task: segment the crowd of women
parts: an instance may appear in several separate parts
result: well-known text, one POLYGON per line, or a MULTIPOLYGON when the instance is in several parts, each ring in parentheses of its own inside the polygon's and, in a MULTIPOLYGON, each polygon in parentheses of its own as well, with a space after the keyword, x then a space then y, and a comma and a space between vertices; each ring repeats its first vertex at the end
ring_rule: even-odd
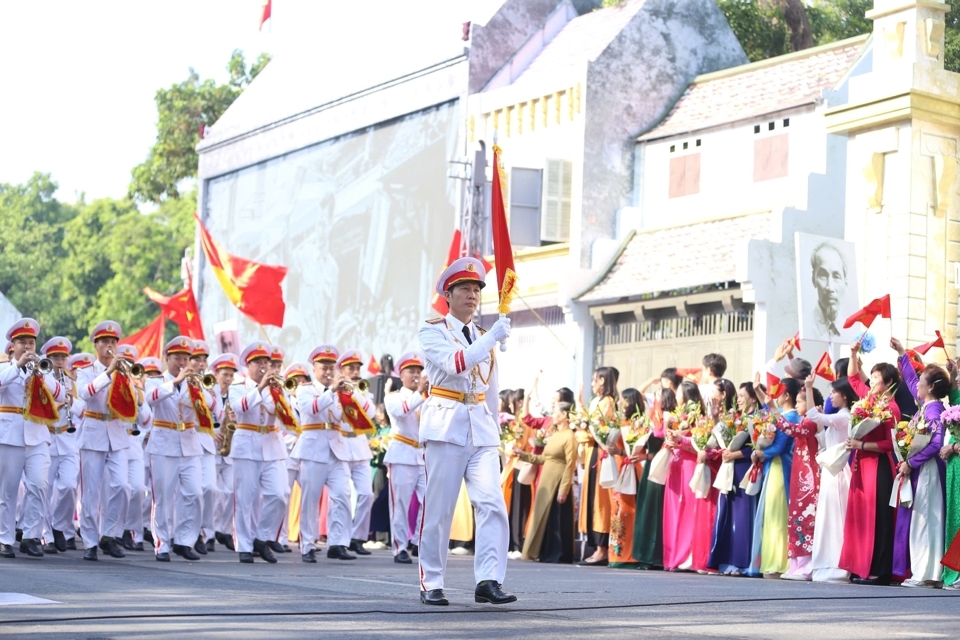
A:
POLYGON ((725 378, 726 360, 719 353, 705 356, 702 369, 692 373, 669 368, 640 388, 619 389, 619 372, 610 366, 596 369, 592 381, 593 400, 583 408, 568 387, 557 390, 548 404, 522 390, 501 392, 501 422, 505 434, 503 488, 511 522, 511 559, 647 570, 690 571, 709 574, 933 588, 960 589, 957 572, 960 543, 950 548, 960 526, 960 444, 960 422, 951 422, 949 408, 960 405, 956 362, 948 360, 946 368, 921 362, 920 356, 893 339, 890 346, 899 354, 897 364, 881 363, 862 371, 859 342, 851 346, 852 357, 838 361, 826 399, 816 387, 809 363, 793 356, 794 343, 785 341, 768 367, 772 373, 787 358, 786 375, 737 384, 725 378))

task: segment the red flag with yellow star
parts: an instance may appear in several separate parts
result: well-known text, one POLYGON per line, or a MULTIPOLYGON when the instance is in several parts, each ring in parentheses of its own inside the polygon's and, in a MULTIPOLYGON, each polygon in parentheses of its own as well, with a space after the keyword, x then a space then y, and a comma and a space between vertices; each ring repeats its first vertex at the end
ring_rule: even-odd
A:
POLYGON ((161 307, 163 316, 177 324, 179 333, 192 339, 205 340, 197 303, 192 288, 186 288, 170 296, 165 296, 148 287, 143 287, 144 293, 161 307))
POLYGON ((814 370, 815 374, 830 382, 835 382, 837 378, 836 373, 833 368, 832 360, 828 352, 825 352, 821 357, 814 370))

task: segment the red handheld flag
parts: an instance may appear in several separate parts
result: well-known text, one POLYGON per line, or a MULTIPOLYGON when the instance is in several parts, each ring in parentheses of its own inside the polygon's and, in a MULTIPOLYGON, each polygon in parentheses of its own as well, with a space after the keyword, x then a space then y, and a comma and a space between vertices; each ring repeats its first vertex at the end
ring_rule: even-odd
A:
POLYGON ((155 320, 139 331, 120 340, 118 344, 130 345, 136 348, 140 357, 161 357, 165 325, 166 318, 162 312, 155 320))
MULTIPOLYGON (((444 270, 462 255, 462 237, 460 229, 455 229, 448 252, 447 260, 444 266, 444 270)), ((435 291, 431 303, 432 308, 441 316, 448 314, 448 306, 445 299, 435 291)))
POLYGON ((798 351, 802 351, 800 340, 799 330, 789 341, 793 348, 798 351))
POLYGON ((922 355, 926 355, 931 348, 943 348, 945 351, 945 342, 941 333, 938 329, 936 332, 937 339, 931 342, 915 347, 913 350, 922 355))
POLYGON ((776 399, 780 397, 785 390, 785 386, 781 382, 780 377, 773 373, 767 372, 766 376, 767 378, 767 393, 770 399, 776 399))
POLYGON ((165 296, 149 287, 144 287, 143 291, 150 299, 158 304, 161 308, 163 316, 177 324, 179 333, 193 339, 205 340, 197 303, 191 288, 186 288, 170 296, 165 296))
POLYGON ((264 325, 282 327, 285 309, 281 283, 287 272, 287 268, 283 266, 268 265, 232 255, 223 250, 211 236, 195 213, 200 232, 202 246, 206 257, 228 299, 242 312, 254 321, 264 325))
POLYGON ((815 374, 830 382, 835 382, 837 378, 836 374, 833 368, 832 360, 828 352, 825 352, 821 357, 816 366, 815 370, 815 374))
POLYGON ((367 369, 369 373, 375 376, 381 374, 381 369, 379 365, 372 354, 368 363, 367 369))
POLYGON ((681 377, 696 382, 700 380, 702 372, 702 368, 676 368, 676 374, 681 377))
POLYGON ((890 301, 889 294, 874 300, 853 314, 844 322, 844 328, 850 328, 856 322, 860 322, 865 328, 869 328, 878 315, 883 318, 891 318, 890 301))
POLYGON ((493 242, 500 306, 499 313, 504 314, 509 313, 509 305, 516 292, 516 276, 512 248, 506 216, 502 190, 502 169, 500 163, 500 148, 495 144, 493 148, 494 157, 493 161, 492 204, 491 208, 492 216, 493 242))
POLYGON ((263 25, 267 20, 271 18, 272 8, 272 0, 263 0, 262 8, 262 12, 259 27, 261 31, 263 25))

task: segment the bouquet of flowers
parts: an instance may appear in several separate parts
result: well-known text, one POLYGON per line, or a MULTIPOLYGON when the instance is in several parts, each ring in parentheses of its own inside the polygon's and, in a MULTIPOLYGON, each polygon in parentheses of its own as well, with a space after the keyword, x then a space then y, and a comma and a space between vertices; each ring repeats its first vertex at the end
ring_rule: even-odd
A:
POLYGON ((892 419, 892 412, 888 409, 888 404, 892 396, 892 390, 878 396, 868 396, 855 403, 850 412, 851 416, 851 439, 861 439, 886 420, 892 419))
MULTIPOLYGON (((752 425, 740 415, 732 412, 722 414, 714 428, 714 434, 721 447, 732 452, 741 450, 746 443, 750 441, 752 425)), ((732 459, 722 463, 712 486, 723 493, 727 493, 733 490, 733 486, 735 470, 735 463, 732 459)))
POLYGON ((666 415, 665 418, 668 423, 672 423, 672 429, 682 431, 689 429, 697 419, 702 415, 702 409, 700 404, 695 402, 687 401, 682 405, 678 406, 676 410, 666 415))
POLYGON ((689 434, 693 447, 699 452, 707 449, 712 435, 713 429, 708 418, 704 416, 700 416, 695 420, 690 428, 689 434))
POLYGON ((960 406, 951 406, 944 411, 941 415, 941 420, 951 436, 953 436, 955 441, 960 442, 960 406))
POLYGON ((753 445, 755 449, 764 449, 772 445, 775 437, 777 420, 777 415, 769 411, 759 414, 753 425, 753 431, 752 435, 753 445))
POLYGON ((544 429, 538 429, 533 439, 532 444, 533 448, 541 450, 545 447, 547 439, 547 435, 544 429))
POLYGON ((591 434, 602 450, 599 474, 599 483, 601 487, 611 489, 616 485, 618 475, 615 462, 611 456, 605 451, 608 443, 616 442, 621 430, 620 423, 616 416, 612 420, 608 420, 598 413, 594 418, 590 427, 591 434))
POLYGON ((374 459, 385 452, 389 441, 389 436, 377 436, 368 438, 368 444, 374 459))
MULTIPOLYGON (((901 421, 891 432, 894 442, 893 452, 900 464, 907 459, 914 442, 916 435, 911 429, 911 422, 901 421)), ((909 508, 912 504, 913 497, 911 479, 899 471, 895 478, 889 504, 891 508, 896 508, 900 505, 909 508)))
POLYGON ((932 430, 923 416, 923 406, 921 405, 911 421, 899 423, 894 431, 895 435, 895 453, 900 461, 908 460, 916 455, 932 441, 932 430))
POLYGON ((500 429, 501 427, 500 437, 501 445, 505 447, 507 445, 519 439, 523 432, 522 426, 518 425, 517 421, 512 418, 512 416, 509 416, 510 419, 503 419, 506 414, 501 414, 500 429))

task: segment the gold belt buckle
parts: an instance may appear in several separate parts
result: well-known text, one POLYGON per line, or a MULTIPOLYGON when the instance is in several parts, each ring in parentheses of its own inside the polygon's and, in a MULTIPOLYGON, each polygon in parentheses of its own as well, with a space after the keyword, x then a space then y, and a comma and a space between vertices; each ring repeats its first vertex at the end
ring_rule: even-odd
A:
POLYGON ((64 431, 63 427, 53 427, 52 434, 57 435, 62 434, 64 431))
POLYGON ((465 393, 463 403, 469 405, 473 405, 478 404, 477 394, 473 393, 465 393))
POLYGON ((179 421, 176 425, 176 431, 181 432, 185 430, 185 424, 179 421))
POLYGON ((269 426, 267 425, 261 425, 258 430, 260 434, 265 435, 269 433, 269 426))

